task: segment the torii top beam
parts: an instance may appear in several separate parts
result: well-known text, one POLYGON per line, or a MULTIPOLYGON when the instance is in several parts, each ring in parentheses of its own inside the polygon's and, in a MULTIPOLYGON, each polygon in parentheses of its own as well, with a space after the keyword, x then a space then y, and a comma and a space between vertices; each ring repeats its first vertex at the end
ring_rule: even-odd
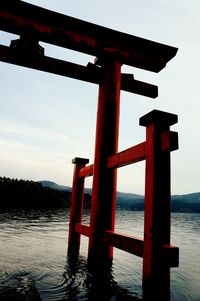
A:
POLYGON ((0 0, 0 30, 5 31, 22 36, 24 35, 33 37, 35 40, 40 41, 70 49, 99 57, 103 57, 109 55, 120 59, 121 63, 150 71, 157 72, 161 71, 166 65, 176 54, 177 48, 162 44, 138 37, 110 29, 58 13, 46 9, 18 0, 0 0))

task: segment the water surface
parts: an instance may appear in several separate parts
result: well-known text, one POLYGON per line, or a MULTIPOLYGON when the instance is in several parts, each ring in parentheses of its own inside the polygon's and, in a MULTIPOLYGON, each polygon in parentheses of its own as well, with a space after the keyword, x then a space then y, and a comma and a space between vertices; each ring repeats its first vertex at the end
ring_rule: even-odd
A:
MULTIPOLYGON (((98 300, 93 296, 99 296, 99 300, 142 300, 142 258, 140 258, 117 249, 114 250, 114 259, 111 273, 102 279, 98 279, 96 283, 87 270, 87 254, 88 238, 82 236, 81 245, 80 256, 76 266, 70 265, 67 256, 67 244, 68 234, 69 212, 64 210, 48 211, 12 211, 0 213, 0 293, 27 277, 33 279, 35 285, 43 301, 52 300, 52 301, 67 300, 98 300)), ((172 213, 171 243, 179 247, 180 251, 180 267, 171 269, 171 301, 200 301, 200 290, 199 286, 200 274, 200 215, 187 213, 172 213)), ((127 211, 117 210, 116 230, 122 233, 143 237, 143 212, 127 211)), ((84 223, 89 223, 89 213, 86 209, 84 212, 84 223)))

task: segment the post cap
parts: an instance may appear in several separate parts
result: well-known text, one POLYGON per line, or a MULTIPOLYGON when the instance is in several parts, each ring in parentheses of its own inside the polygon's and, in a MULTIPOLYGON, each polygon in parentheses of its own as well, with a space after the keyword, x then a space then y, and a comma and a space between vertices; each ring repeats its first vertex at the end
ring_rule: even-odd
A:
POLYGON ((170 126, 177 123, 178 121, 178 116, 174 114, 158 110, 152 110, 152 111, 143 116, 139 119, 139 125, 143 126, 147 126, 153 123, 162 125, 166 126, 170 126))
POLYGON ((72 163, 75 164, 88 164, 89 163, 89 159, 76 157, 73 159, 72 158, 72 163))

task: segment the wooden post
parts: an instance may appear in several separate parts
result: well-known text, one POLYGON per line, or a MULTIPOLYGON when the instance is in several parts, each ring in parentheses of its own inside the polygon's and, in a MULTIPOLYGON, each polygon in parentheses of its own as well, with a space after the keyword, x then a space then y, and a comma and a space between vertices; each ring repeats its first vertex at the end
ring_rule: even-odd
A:
POLYGON ((105 230, 114 230, 116 203, 116 190, 117 170, 107 170, 107 157, 116 153, 117 153, 118 147, 119 120, 120 102, 121 72, 121 65, 119 61, 110 57, 103 60, 102 63, 102 68, 103 74, 99 88, 98 107, 97 115, 96 134, 93 181, 91 210, 89 243, 88 254, 88 261, 94 268, 94 265, 105 266, 108 262, 112 261, 113 253, 113 247, 104 243, 104 234, 105 230))
POLYGON ((165 151, 161 150, 161 134, 170 130, 169 129, 170 125, 177 123, 177 115, 155 110, 140 118, 140 125, 145 126, 146 128, 146 164, 145 187, 144 237, 143 275, 143 285, 144 301, 151 297, 155 300, 162 300, 166 301, 170 300, 170 267, 161 254, 163 245, 170 245, 170 214, 171 210, 170 203, 171 199, 170 182, 170 151, 165 151))
POLYGON ((76 257, 78 255, 80 246, 80 234, 75 231, 76 222, 77 223, 81 223, 82 219, 83 200, 84 198, 84 177, 79 177, 79 172, 81 168, 85 167, 85 165, 90 162, 89 161, 88 159, 79 158, 75 158, 71 161, 74 165, 73 185, 72 186, 72 195, 70 213, 69 233, 68 240, 68 255, 69 255, 76 257))

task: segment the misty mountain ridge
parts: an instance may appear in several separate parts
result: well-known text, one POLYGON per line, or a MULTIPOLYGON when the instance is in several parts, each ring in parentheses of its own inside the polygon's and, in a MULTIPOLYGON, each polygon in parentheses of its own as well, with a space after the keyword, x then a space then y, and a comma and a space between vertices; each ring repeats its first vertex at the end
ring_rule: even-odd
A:
MULTIPOLYGON (((171 197, 172 211, 175 212, 195 212, 200 213, 200 192, 194 192, 196 193, 192 193, 181 195, 172 195, 171 197)), ((119 192, 117 192, 117 207, 122 209, 135 210, 144 210, 144 196, 138 194, 119 192)), ((72 188, 67 186, 57 184, 57 183, 49 181, 38 181, 43 185, 41 186, 56 189, 62 191, 67 191, 71 192, 72 188)), ((92 195, 91 194, 91 188, 85 188, 85 193, 92 195)))
MULTIPOLYGON (((41 183, 43 187, 46 187, 54 189, 68 191, 72 191, 72 187, 61 185, 51 181, 47 181, 45 180, 43 181, 39 181, 39 183, 41 183)), ((128 193, 121 192, 117 192, 118 197, 125 197, 125 195, 127 199, 131 198, 143 198, 143 196, 138 194, 128 193)), ((93 193, 92 192, 92 189, 90 188, 85 188, 85 192, 89 194, 93 193)))
MULTIPOLYGON (((0 205, 1 209, 25 209, 35 208, 39 209, 60 208, 70 208, 71 204, 71 187, 60 185, 54 182, 48 181, 37 181, 37 182, 25 180, 12 179, 4 177, 0 177, 0 196, 1 200, 0 205)), ((172 195, 171 200, 171 212, 200 213, 200 192, 195 193, 193 193, 182 195, 172 195)), ((125 210, 144 211, 144 196, 138 194, 117 192, 117 208, 120 209, 125 210)), ((89 209, 91 206, 91 188, 86 188, 84 192, 84 208, 89 209)))

